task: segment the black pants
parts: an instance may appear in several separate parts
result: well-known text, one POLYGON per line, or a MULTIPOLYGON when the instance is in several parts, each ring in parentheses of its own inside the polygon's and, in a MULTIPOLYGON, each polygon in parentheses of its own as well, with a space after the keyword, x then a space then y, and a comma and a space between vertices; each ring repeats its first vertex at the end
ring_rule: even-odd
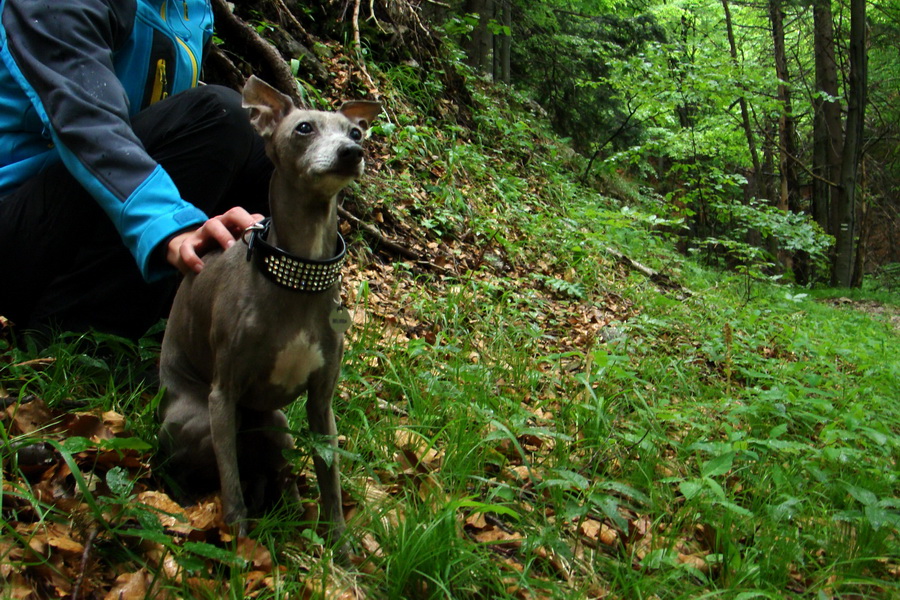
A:
MULTIPOLYGON (((17 191, 0 199, 0 313, 22 330, 86 331, 90 328, 131 338, 139 337, 168 312, 179 279, 175 276, 148 285, 107 215, 60 163, 23 184, 17 191)), ((132 127, 150 155, 171 175, 182 197, 212 217, 240 205, 250 212, 268 213, 268 184, 272 169, 261 139, 251 128, 238 92, 218 86, 202 86, 158 102, 134 117, 132 127)))

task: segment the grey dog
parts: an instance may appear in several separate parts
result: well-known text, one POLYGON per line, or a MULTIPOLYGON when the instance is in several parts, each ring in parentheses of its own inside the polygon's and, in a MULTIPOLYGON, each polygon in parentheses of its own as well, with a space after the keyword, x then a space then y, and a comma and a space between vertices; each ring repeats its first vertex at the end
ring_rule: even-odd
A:
MULTIPOLYGON (((340 269, 347 249, 337 230, 337 192, 361 175, 364 165, 362 143, 369 125, 382 109, 378 102, 348 102, 337 113, 297 109, 289 98, 253 76, 243 88, 243 101, 275 167, 269 190, 271 218, 244 234, 248 245, 236 244, 217 255, 207 255, 202 272, 186 276, 177 293, 164 336, 160 365, 160 381, 166 390, 161 409, 160 453, 174 479, 187 494, 220 486, 226 522, 236 525, 238 534, 246 534, 248 507, 258 509, 276 494, 299 498, 283 450, 294 447, 282 409, 306 391, 309 429, 337 445, 332 398, 340 370, 346 314, 340 303, 340 269)), ((331 539, 336 540, 344 531, 337 453, 325 459, 317 453, 314 459, 324 518, 331 523, 331 539)))

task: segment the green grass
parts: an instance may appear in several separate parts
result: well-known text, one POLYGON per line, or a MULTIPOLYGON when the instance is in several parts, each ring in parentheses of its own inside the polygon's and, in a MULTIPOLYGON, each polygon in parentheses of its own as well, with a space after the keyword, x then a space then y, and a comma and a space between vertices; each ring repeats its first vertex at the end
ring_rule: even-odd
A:
MULTIPOLYGON (((352 305, 370 316, 349 334, 342 381, 335 401, 342 441, 342 473, 350 501, 348 538, 361 560, 352 567, 335 565, 320 542, 313 513, 280 508, 260 520, 252 536, 271 553, 276 568, 262 568, 235 554, 233 544, 209 532, 196 541, 170 535, 155 512, 135 501, 139 490, 159 487, 147 467, 101 469, 84 459, 94 450, 125 451, 109 441, 66 441, 48 430, 10 437, 10 418, 0 421, 4 484, 0 556, 29 580, 78 577, 78 561, 20 552, 41 539, 34 524, 58 524, 82 542, 92 527, 100 531, 88 559, 100 598, 117 575, 143 569, 152 585, 183 597, 241 597, 254 580, 253 598, 332 597, 352 589, 369 598, 678 598, 884 598, 898 595, 900 507, 897 460, 900 453, 900 337, 886 317, 827 300, 844 295, 896 307, 898 298, 886 292, 809 291, 755 281, 748 300, 745 278, 705 268, 674 253, 653 215, 653 200, 629 208, 572 182, 571 157, 527 123, 497 109, 485 112, 466 146, 430 121, 384 129, 380 148, 398 158, 356 192, 403 227, 448 246, 456 268, 424 271, 398 262, 387 271, 362 252, 345 280, 352 305), (74 475, 62 480, 77 509, 42 496, 16 462, 15 445, 51 438, 74 475), (667 274, 680 286, 664 288, 618 263, 610 247, 667 274), (175 577, 163 565, 179 564, 184 577, 175 577), (505 145, 502 154, 489 146, 500 138, 505 145)), ((125 414, 130 436, 154 444, 158 395, 151 376, 159 346, 148 340, 136 346, 115 338, 61 336, 48 350, 18 350, 0 339, 0 396, 37 397, 72 414, 96 408, 125 414)), ((288 409, 299 442, 295 459, 307 508, 317 498, 308 455, 322 444, 306 435, 302 400, 288 409)))

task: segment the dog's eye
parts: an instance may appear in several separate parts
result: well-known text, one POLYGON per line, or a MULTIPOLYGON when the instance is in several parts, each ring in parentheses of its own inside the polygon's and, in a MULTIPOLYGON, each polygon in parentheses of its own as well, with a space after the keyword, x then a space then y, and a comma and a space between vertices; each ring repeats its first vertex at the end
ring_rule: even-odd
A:
POLYGON ((314 129, 312 125, 308 122, 301 122, 296 126, 295 131, 303 135, 307 135, 313 133, 314 129))
POLYGON ((357 128, 353 128, 349 133, 349 137, 354 141, 361 141, 363 138, 363 134, 361 130, 357 128))

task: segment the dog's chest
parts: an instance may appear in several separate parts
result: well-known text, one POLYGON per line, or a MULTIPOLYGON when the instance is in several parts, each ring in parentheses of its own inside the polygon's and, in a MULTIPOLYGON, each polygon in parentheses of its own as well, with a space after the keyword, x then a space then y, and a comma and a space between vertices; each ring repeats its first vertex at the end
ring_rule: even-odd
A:
POLYGON ((274 362, 268 377, 268 383, 289 394, 302 392, 306 388, 311 374, 325 366, 326 362, 324 349, 316 337, 306 330, 302 330, 298 332, 276 351, 274 362))

